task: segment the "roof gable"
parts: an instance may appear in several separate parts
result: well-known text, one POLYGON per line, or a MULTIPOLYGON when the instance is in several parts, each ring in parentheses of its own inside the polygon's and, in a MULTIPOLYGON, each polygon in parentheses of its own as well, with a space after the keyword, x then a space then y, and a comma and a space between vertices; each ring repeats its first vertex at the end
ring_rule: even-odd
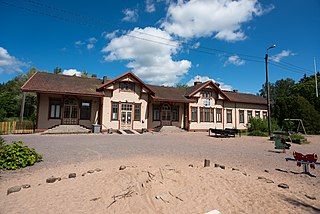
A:
POLYGON ((155 93, 152 88, 151 88, 147 85, 139 78, 133 73, 129 71, 130 72, 127 72, 122 75, 103 84, 98 87, 97 86, 97 90, 101 90, 108 87, 110 85, 115 83, 116 82, 117 82, 126 77, 130 77, 129 76, 136 80, 138 82, 152 94, 156 94, 155 93))
POLYGON ((187 88, 185 96, 187 97, 191 97, 196 94, 196 93, 200 91, 208 86, 212 86, 214 90, 218 92, 218 96, 221 95, 222 95, 223 98, 228 98, 226 99, 230 100, 228 96, 212 81, 208 81, 206 82, 197 84, 197 85, 190 87, 187 88))

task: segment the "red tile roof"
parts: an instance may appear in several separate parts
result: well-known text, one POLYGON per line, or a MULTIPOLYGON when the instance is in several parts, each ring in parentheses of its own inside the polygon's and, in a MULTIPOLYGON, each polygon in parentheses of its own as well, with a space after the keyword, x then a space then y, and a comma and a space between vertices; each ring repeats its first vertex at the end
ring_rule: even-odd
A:
POLYGON ((39 92, 46 93, 65 94, 82 95, 99 96, 103 96, 103 92, 97 92, 96 89, 98 86, 102 84, 102 80, 95 78, 81 77, 71 76, 60 74, 55 74, 43 72, 37 72, 21 87, 21 91, 26 92, 39 92))

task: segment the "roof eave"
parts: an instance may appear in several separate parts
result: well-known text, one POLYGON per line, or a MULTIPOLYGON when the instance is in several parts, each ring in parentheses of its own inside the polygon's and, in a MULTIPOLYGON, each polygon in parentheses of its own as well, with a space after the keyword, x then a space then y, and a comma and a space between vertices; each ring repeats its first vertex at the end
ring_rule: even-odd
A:
POLYGON ((56 91, 44 90, 28 89, 21 89, 21 92, 29 92, 40 93, 51 94, 68 95, 77 95, 88 96, 101 97, 105 96, 101 93, 102 94, 92 93, 82 93, 66 92, 56 91))

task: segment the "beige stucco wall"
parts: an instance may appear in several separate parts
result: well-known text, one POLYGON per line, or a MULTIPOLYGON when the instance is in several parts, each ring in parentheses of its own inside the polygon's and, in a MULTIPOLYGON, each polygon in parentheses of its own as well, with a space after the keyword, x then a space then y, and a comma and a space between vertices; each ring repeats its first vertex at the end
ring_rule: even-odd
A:
MULTIPOLYGON (((39 107, 39 111, 37 128, 40 129, 47 129, 57 125, 60 125, 62 120, 61 119, 50 119, 49 116, 50 107, 49 106, 49 100, 52 99, 61 99, 62 101, 62 95, 46 94, 40 94, 39 107)), ((79 125, 82 125, 86 127, 91 128, 91 125, 97 122, 98 122, 98 114, 100 101, 99 100, 100 98, 91 97, 87 97, 81 96, 82 97, 78 97, 79 102, 79 106, 78 113, 80 119, 80 101, 82 100, 91 101, 91 120, 79 120, 79 125)), ((60 114, 62 118, 63 116, 63 105, 61 102, 61 110, 60 114)))
POLYGON ((110 128, 115 129, 120 129, 120 121, 121 107, 121 103, 128 103, 133 104, 132 109, 133 129, 139 130, 143 128, 147 128, 148 119, 147 115, 148 101, 148 94, 141 91, 141 85, 133 79, 130 79, 130 81, 135 82, 135 92, 130 92, 120 91, 119 86, 119 82, 116 82, 111 90, 105 90, 105 97, 103 98, 102 123, 102 129, 106 130, 110 128), (118 121, 111 121, 112 102, 119 102, 119 110, 118 121), (141 117, 140 121, 134 121, 134 104, 141 104, 141 117))
POLYGON ((251 110, 254 118, 256 111, 260 111, 260 117, 263 118, 263 112, 267 112, 267 106, 265 105, 254 104, 244 103, 239 103, 229 102, 224 100, 218 99, 218 95, 216 91, 212 90, 212 97, 208 100, 210 100, 210 106, 207 106, 207 108, 214 108, 214 122, 200 122, 200 107, 204 107, 204 101, 209 99, 203 99, 200 92, 199 92, 194 96, 197 101, 196 103, 191 103, 189 109, 189 130, 206 130, 210 128, 224 129, 228 128, 247 129, 246 125, 248 122, 248 116, 247 112, 251 110), (198 122, 191 122, 191 107, 197 107, 197 116, 198 122), (222 122, 217 122, 217 118, 216 111, 218 109, 222 109, 222 122), (232 110, 232 123, 227 123, 227 110, 232 110), (239 110, 244 110, 244 123, 239 123, 239 110))
POLYGON ((61 124, 61 119, 49 119, 49 97, 53 98, 57 98, 58 99, 62 97, 60 95, 56 95, 40 94, 39 103, 37 127, 39 129, 47 129, 57 125, 61 124))
POLYGON ((189 123, 190 121, 189 128, 191 130, 207 130, 210 128, 224 129, 224 124, 219 122, 216 122, 216 109, 223 109, 223 100, 218 99, 218 94, 215 90, 211 89, 212 95, 213 96, 208 99, 202 97, 200 92, 199 92, 194 96, 198 98, 196 103, 190 103, 189 114, 189 123), (200 122, 200 107, 203 108, 213 108, 214 110, 214 122, 200 122), (197 107, 197 122, 191 122, 191 107, 197 107), (211 101, 209 106, 205 106, 203 102, 207 100, 211 101))

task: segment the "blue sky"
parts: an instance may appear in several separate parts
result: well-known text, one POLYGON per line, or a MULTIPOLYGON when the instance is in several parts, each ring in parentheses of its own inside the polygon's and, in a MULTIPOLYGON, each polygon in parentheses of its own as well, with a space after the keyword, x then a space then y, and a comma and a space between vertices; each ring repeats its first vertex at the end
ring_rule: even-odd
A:
POLYGON ((276 43, 276 48, 269 50, 269 77, 271 82, 284 78, 292 78, 298 82, 305 72, 308 76, 313 74, 313 57, 317 59, 318 71, 320 66, 320 1, 316 0, 303 1, 299 0, 267 0, 263 1, 247 0, 232 1, 226 0, 193 0, 189 1, 149 0, 135 1, 131 0, 113 1, 94 0, 88 1, 30 0, 0 0, 1 31, 0 36, 0 82, 7 82, 19 72, 27 72, 32 66, 52 73, 55 67, 61 67, 66 74, 77 74, 84 70, 99 77, 108 76, 113 78, 127 71, 131 70, 147 83, 158 85, 190 84, 196 79, 202 81, 210 79, 219 82, 224 89, 236 89, 242 92, 257 93, 265 81, 265 71, 264 56, 268 47, 276 43))

